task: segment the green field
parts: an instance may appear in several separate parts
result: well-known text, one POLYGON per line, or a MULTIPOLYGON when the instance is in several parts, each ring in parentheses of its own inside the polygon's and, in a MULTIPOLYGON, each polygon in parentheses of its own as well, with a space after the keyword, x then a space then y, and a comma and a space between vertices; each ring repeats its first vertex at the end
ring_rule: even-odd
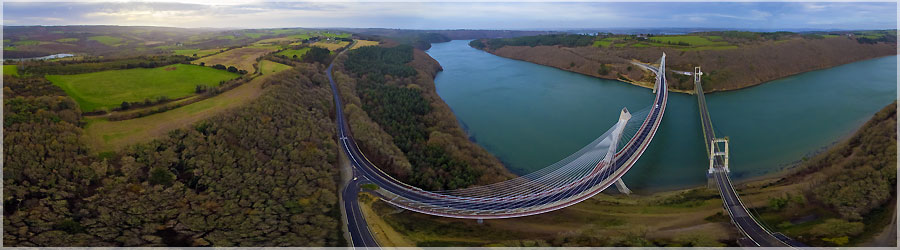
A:
POLYGON ((272 74, 264 74, 221 94, 206 99, 164 112, 138 118, 118 121, 109 121, 103 118, 86 118, 85 134, 88 143, 94 151, 100 152, 120 149, 128 145, 147 141, 164 136, 171 130, 186 127, 194 123, 211 117, 225 110, 243 105, 253 100, 262 93, 262 85, 272 74))
POLYGON ((36 45, 40 44, 40 42, 35 40, 21 40, 23 41, 19 41, 13 42, 13 44, 18 46, 25 45, 36 45))
POLYGON ((252 32, 254 33, 245 33, 244 35, 252 38, 257 39, 264 35, 269 35, 266 33, 258 33, 252 32))
POLYGON ((621 40, 624 38, 622 37, 608 37, 594 42, 593 45, 595 47, 609 47, 614 41, 621 40))
POLYGON ((75 42, 79 41, 79 38, 61 38, 63 39, 58 39, 54 41, 65 43, 70 42, 75 42))
POLYGON ((293 58, 293 56, 297 55, 297 58, 301 58, 311 49, 307 47, 304 48, 298 49, 290 49, 279 52, 275 55, 283 55, 289 58, 293 58))
POLYGON ((198 49, 182 49, 178 50, 173 50, 174 54, 177 55, 192 56, 196 53, 197 57, 202 57, 219 52, 222 49, 208 49, 204 50, 198 49))
POLYGON ((16 66, 18 65, 3 65, 3 75, 7 75, 18 76, 17 68, 16 66))
POLYGON ((276 73, 291 68, 291 66, 266 60, 263 60, 259 62, 259 71, 264 74, 276 73))
POLYGON ((104 44, 108 46, 113 46, 121 42, 122 38, 110 36, 103 35, 101 36, 92 36, 87 39, 91 40, 96 41, 104 44))
POLYGON ((150 69, 143 68, 122 70, 114 70, 72 75, 49 75, 45 77, 55 85, 60 87, 77 102, 83 111, 92 111, 104 108, 114 108, 120 106, 122 102, 138 102, 163 96, 173 99, 193 94, 197 85, 208 85, 213 86, 220 82, 236 78, 238 74, 195 65, 177 64, 150 69))
MULTIPOLYGON (((728 45, 728 43, 723 41, 718 42, 710 41, 707 37, 697 36, 660 36, 650 38, 650 40, 655 41, 662 43, 668 43, 670 42, 674 44, 680 42, 684 42, 689 44, 692 46, 719 46, 728 45)), ((720 38, 719 36, 715 38, 720 38)))
POLYGON ((325 32, 320 35, 327 37, 347 38, 351 37, 349 33, 344 33, 336 34, 338 33, 325 32))

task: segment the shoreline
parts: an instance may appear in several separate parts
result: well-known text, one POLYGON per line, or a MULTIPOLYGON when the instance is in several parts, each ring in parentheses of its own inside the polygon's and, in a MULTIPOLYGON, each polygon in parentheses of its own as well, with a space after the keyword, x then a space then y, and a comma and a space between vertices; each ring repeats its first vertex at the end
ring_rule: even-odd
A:
MULTIPOLYGON (((798 168, 804 163, 804 158, 809 159, 826 152, 847 139, 857 132, 866 122, 871 119, 871 115, 864 121, 858 124, 851 130, 836 138, 831 142, 818 148, 806 152, 802 158, 778 164, 778 167, 760 174, 734 180, 737 185, 745 185, 751 183, 765 181, 776 181, 779 179, 787 177, 798 171, 798 168)), ((632 189, 633 193, 639 195, 654 195, 669 192, 686 191, 704 187, 704 184, 690 184, 686 185, 678 185, 632 189)), ((649 89, 654 89, 650 83, 641 81, 635 81, 626 77, 626 80, 620 79, 609 79, 581 73, 564 69, 550 65, 541 64, 529 61, 505 57, 496 54, 489 51, 480 50, 499 57, 531 63, 563 70, 567 72, 580 74, 602 79, 610 80, 614 80, 632 85, 649 89)), ((716 90, 704 93, 732 91, 745 89, 806 73, 828 69, 849 64, 851 63, 849 63, 807 71, 794 74, 758 84, 734 89, 724 90, 716 90)), ((480 145, 469 129, 463 121, 456 118, 458 124, 459 124, 469 141, 480 145)), ((508 172, 514 173, 513 169, 504 161, 494 154, 508 172)), ((672 92, 694 95, 694 91, 668 89, 672 92)), ((851 62, 852 63, 869 60, 873 60, 896 55, 888 55, 851 62)), ((642 68, 643 72, 647 70, 642 68)), ((437 74, 432 77, 436 78, 437 74)))
MULTIPOLYGON (((830 66, 819 67, 804 71, 794 73, 755 84, 752 84, 735 88, 727 88, 723 89, 715 88, 706 88, 703 94, 708 94, 718 92, 724 92, 740 90, 762 85, 775 81, 806 73, 829 69, 845 65, 869 60, 873 60, 891 56, 898 56, 899 54, 893 54, 891 55, 886 55, 869 58, 830 66)), ((636 81, 629 79, 631 81, 625 81, 618 78, 607 78, 589 74, 568 70, 564 68, 552 65, 545 64, 519 59, 498 55, 495 50, 488 50, 473 48, 474 49, 483 51, 496 56, 514 60, 532 63, 544 66, 551 67, 569 72, 593 77, 602 79, 613 80, 626 83, 637 86, 651 89, 653 88, 652 83, 649 83, 641 81, 636 81)), ((669 92, 684 93, 693 95, 693 89, 687 90, 669 88, 669 92)))

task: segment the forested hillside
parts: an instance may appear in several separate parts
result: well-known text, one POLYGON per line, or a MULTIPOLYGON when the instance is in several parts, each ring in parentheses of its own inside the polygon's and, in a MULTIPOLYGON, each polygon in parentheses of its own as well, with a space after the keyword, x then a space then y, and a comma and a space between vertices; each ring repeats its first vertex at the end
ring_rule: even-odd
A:
POLYGON ((321 65, 305 64, 274 76, 265 83, 263 95, 251 103, 185 129, 171 131, 167 137, 147 143, 135 145, 119 152, 90 153, 81 141, 81 114, 74 101, 44 79, 4 77, 4 246, 340 246, 345 244, 340 234, 340 217, 337 204, 336 146, 334 142, 331 95, 321 65))
MULTIPOLYGON (((536 63, 578 73, 602 78, 635 81, 652 82, 653 75, 631 64, 633 60, 649 63, 656 63, 664 51, 667 55, 667 68, 673 70, 692 71, 694 66, 701 66, 704 72, 704 91, 709 92, 738 89, 756 85, 795 74, 832 67, 861 60, 897 54, 896 31, 841 32, 837 34, 802 34, 787 32, 763 33, 726 31, 697 33, 677 36, 627 35, 600 34, 596 36, 580 35, 550 35, 497 39, 472 40, 470 46, 504 57, 536 63)), ((690 91, 694 88, 690 77, 669 72, 670 90, 690 91)))
POLYGON ((402 181, 429 190, 457 189, 477 184, 493 183, 511 176, 496 158, 474 143, 468 140, 449 108, 435 92, 433 77, 440 70, 440 66, 423 52, 408 45, 400 45, 395 47, 363 47, 349 52, 340 58, 336 78, 339 83, 353 131, 367 157, 377 165, 402 181))
POLYGON ((794 237, 810 244, 821 246, 840 246, 862 242, 886 227, 895 214, 897 175, 897 114, 895 101, 877 113, 850 138, 834 146, 829 150, 806 161, 799 167, 799 171, 780 180, 775 184, 784 185, 799 185, 800 190, 793 190, 796 195, 789 194, 771 199, 768 206, 762 210, 764 218, 794 237))

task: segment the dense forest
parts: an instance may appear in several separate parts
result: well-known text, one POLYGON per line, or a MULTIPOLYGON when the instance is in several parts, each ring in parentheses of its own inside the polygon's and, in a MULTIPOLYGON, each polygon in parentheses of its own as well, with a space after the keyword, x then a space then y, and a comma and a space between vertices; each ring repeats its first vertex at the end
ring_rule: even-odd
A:
POLYGON ((345 246, 340 232, 340 218, 337 202, 336 144, 333 137, 332 106, 328 84, 321 64, 304 64, 274 76, 264 84, 264 94, 252 103, 184 129, 171 131, 167 137, 147 143, 135 145, 119 152, 91 153, 80 141, 82 118, 76 103, 58 88, 41 78, 20 78, 4 76, 4 240, 6 246, 345 246))
POLYGON ((887 106, 877 113, 850 138, 834 146, 827 151, 803 162, 797 172, 779 180, 776 184, 802 184, 799 195, 772 198, 768 207, 762 210, 768 216, 777 216, 785 219, 779 223, 781 227, 792 228, 791 221, 803 221, 797 218, 813 216, 823 221, 815 226, 797 229, 793 236, 813 245, 824 246, 842 246, 852 242, 858 243, 863 234, 872 234, 885 228, 895 214, 897 175, 897 117, 896 102, 887 106), (820 210, 807 211, 813 207, 825 208, 820 210))
MULTIPOLYGON (((403 44, 408 44, 420 50, 426 50, 430 48, 432 43, 446 42, 452 40, 462 40, 492 38, 504 38, 550 34, 555 32, 540 31, 502 30, 473 30, 469 29, 451 30, 407 30, 395 29, 373 28, 347 28, 342 30, 354 33, 355 34, 364 36, 385 37, 389 38, 393 41, 403 44)), ((366 40, 376 40, 378 39, 364 38, 366 40)))
POLYGON ((486 48, 493 50, 506 46, 528 46, 532 47, 537 46, 553 46, 557 45, 561 46, 570 47, 587 46, 592 44, 595 39, 595 36, 571 34, 549 34, 551 35, 528 36, 512 38, 494 39, 490 39, 485 41, 477 40, 470 41, 470 46, 480 49, 486 48))
POLYGON ((409 45, 401 45, 393 47, 363 47, 349 52, 340 59, 340 66, 346 73, 337 72, 336 77, 341 86, 341 92, 348 104, 346 110, 351 122, 352 129, 369 159, 399 179, 412 185, 430 190, 456 189, 501 180, 510 176, 496 158, 466 138, 449 109, 434 91, 433 76, 441 68, 435 61, 422 52, 409 45))

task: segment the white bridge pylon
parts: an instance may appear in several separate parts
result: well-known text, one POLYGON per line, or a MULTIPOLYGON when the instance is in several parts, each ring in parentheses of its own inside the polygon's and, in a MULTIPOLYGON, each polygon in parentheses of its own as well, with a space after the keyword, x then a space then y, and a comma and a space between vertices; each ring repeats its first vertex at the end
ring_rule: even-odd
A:
MULTIPOLYGON (((615 184, 622 193, 629 193, 628 189, 620 179, 632 167, 648 147, 659 126, 666 107, 668 91, 664 74, 657 77, 656 86, 658 90, 648 112, 640 111, 643 119, 631 119, 633 114, 623 107, 617 122, 603 134, 587 145, 564 159, 533 173, 498 183, 461 189, 438 191, 427 191, 400 182, 379 170, 372 164, 366 164, 374 167, 362 169, 366 176, 382 188, 375 190, 383 200, 398 207, 416 212, 446 217, 473 219, 491 219, 521 217, 549 212, 570 206, 587 199, 615 184), (625 136, 626 128, 640 124, 633 136, 630 128, 625 136)), ((665 55, 663 54, 657 72, 665 72, 665 55)))
POLYGON ((729 165, 729 150, 728 137, 723 138, 713 138, 710 142, 709 148, 711 149, 709 159, 710 159, 709 170, 710 175, 715 171, 715 160, 717 156, 723 156, 723 168, 726 173, 730 172, 729 165), (719 151, 717 145, 724 142, 724 151, 719 151))

